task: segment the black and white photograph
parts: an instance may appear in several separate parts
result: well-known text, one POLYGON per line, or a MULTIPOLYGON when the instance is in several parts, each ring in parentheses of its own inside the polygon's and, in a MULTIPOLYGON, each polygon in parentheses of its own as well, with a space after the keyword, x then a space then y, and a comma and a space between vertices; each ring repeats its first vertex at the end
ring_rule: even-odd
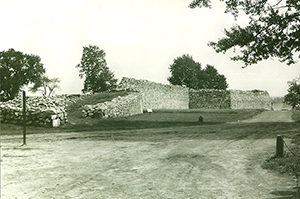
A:
POLYGON ((0 171, 0 199, 300 199, 300 1, 296 0, 50 0, 0 0, 0 171))

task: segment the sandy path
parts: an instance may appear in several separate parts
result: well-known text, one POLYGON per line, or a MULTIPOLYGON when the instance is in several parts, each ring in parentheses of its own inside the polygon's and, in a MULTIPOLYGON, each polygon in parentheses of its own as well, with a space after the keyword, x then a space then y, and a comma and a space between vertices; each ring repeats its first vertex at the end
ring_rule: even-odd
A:
POLYGON ((290 111, 265 111, 260 114, 259 114, 253 118, 246 120, 241 121, 244 122, 249 123, 258 122, 294 122, 294 120, 292 118, 292 112, 290 111))
POLYGON ((55 139, 42 135, 30 135, 30 146, 20 147, 21 140, 10 136, 3 136, 2 141, 2 191, 1 195, 3 199, 18 198, 22 199, 33 198, 39 199, 60 198, 121 198, 196 198, 213 198, 228 199, 241 198, 245 199, 266 198, 275 198, 271 191, 278 191, 287 190, 294 186, 293 179, 280 176, 262 169, 259 165, 274 152, 274 139, 263 139, 253 140, 249 138, 240 140, 219 140, 207 139, 187 140, 171 139, 157 142, 143 141, 106 141, 86 139, 67 139, 83 135, 81 134, 55 134, 55 139))

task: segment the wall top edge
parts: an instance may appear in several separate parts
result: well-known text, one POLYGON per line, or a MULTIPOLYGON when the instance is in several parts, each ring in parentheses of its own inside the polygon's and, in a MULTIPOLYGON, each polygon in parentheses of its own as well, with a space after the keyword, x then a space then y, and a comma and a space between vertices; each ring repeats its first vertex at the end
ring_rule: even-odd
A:
POLYGON ((177 88, 188 89, 187 87, 178 85, 165 84, 156 82, 143 79, 138 79, 127 77, 123 77, 119 84, 120 85, 122 85, 125 81, 125 83, 127 82, 140 84, 142 83, 152 85, 150 84, 155 85, 167 87, 172 87, 177 88))

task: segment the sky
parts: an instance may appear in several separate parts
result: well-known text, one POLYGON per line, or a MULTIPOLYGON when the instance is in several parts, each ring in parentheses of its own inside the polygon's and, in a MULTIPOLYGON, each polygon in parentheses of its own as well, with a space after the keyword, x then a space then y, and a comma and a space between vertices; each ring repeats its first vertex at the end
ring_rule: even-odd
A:
POLYGON ((230 61, 230 56, 234 55, 232 51, 225 54, 215 52, 212 48, 207 46, 208 41, 216 41, 224 36, 224 28, 230 28, 234 23, 246 24, 248 17, 242 14, 236 22, 231 14, 224 14, 225 5, 217 1, 213 1, 213 9, 202 8, 192 9, 187 7, 192 0, 55 0, 48 1, 34 0, 0 0, 0 6, 0 51, 5 51, 11 48, 21 52, 40 56, 46 70, 46 75, 51 78, 58 77, 61 81, 60 85, 61 89, 56 91, 57 94, 67 94, 80 93, 83 86, 83 79, 79 79, 79 69, 74 67, 81 61, 83 46, 96 45, 105 51, 107 64, 110 69, 120 81, 124 77, 130 77, 168 84, 167 78, 170 74, 169 67, 177 57, 187 54, 191 55, 195 61, 201 63, 204 68, 208 64, 213 65, 218 71, 226 77, 230 89, 253 90, 267 90, 271 96, 282 96, 287 93, 288 81, 300 76, 300 62, 289 67, 284 63, 280 63, 277 59, 264 61, 258 64, 242 68, 243 62, 230 61))

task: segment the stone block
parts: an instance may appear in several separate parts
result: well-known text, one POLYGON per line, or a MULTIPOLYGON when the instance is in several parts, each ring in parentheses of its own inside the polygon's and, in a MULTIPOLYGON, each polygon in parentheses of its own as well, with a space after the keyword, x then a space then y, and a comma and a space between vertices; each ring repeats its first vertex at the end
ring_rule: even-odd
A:
POLYGON ((56 119, 52 120, 52 127, 56 127, 60 126, 60 119, 56 119))

